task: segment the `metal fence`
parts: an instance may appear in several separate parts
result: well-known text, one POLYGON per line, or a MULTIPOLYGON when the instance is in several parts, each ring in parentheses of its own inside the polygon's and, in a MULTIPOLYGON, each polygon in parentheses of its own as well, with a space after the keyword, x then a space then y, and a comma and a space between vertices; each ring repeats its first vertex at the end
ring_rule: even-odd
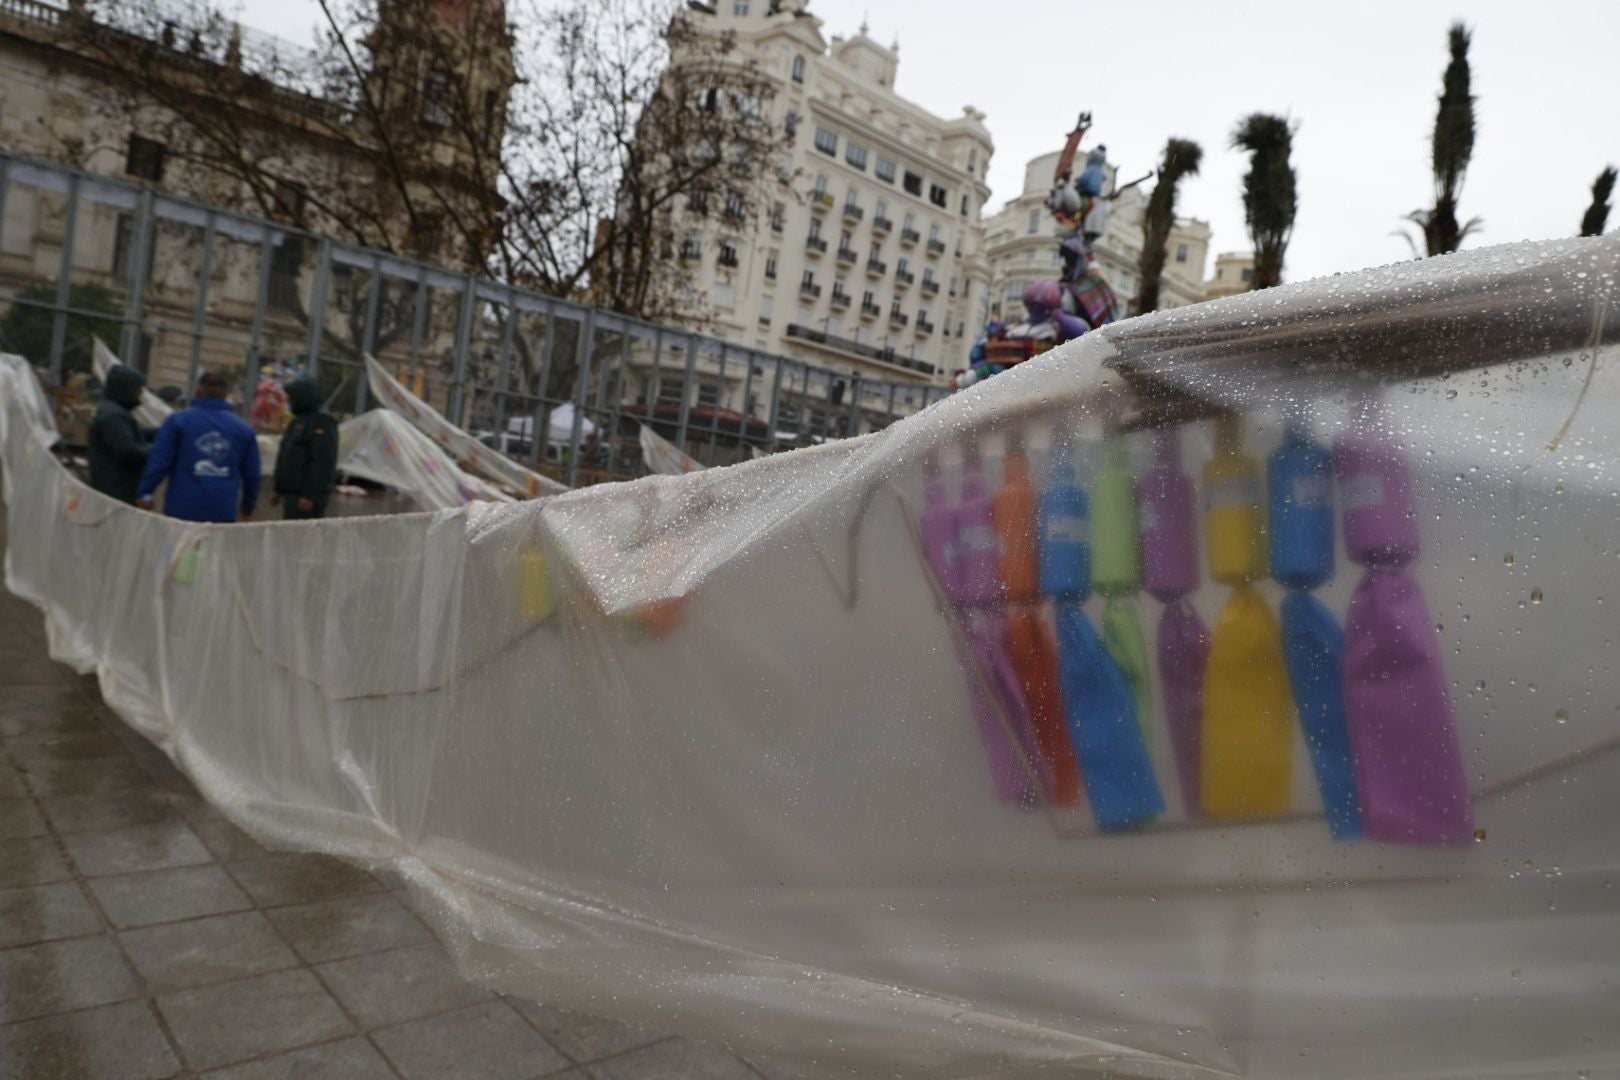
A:
POLYGON ((100 334, 157 386, 191 387, 202 367, 238 373, 245 398, 265 363, 287 362, 317 377, 339 414, 364 411, 369 402, 361 357, 369 353, 457 423, 514 457, 574 484, 641 474, 637 424, 647 424, 706 465, 882 428, 946 395, 943 386, 868 378, 517 288, 511 285, 360 247, 122 181, 0 152, 0 347, 26 354, 60 390, 88 367, 90 336, 100 334))

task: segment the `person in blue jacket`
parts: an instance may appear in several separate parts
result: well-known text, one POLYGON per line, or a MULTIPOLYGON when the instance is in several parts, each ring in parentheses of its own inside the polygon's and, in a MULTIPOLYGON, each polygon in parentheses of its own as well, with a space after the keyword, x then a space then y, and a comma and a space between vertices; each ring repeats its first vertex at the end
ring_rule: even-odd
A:
POLYGON ((164 479, 170 481, 163 510, 168 516, 196 522, 228 522, 250 519, 256 505, 261 482, 261 466, 257 439, 251 427, 234 413, 225 399, 229 385, 223 376, 207 371, 199 378, 190 407, 171 415, 158 430, 137 492, 139 505, 151 510, 154 504, 154 491, 164 479))

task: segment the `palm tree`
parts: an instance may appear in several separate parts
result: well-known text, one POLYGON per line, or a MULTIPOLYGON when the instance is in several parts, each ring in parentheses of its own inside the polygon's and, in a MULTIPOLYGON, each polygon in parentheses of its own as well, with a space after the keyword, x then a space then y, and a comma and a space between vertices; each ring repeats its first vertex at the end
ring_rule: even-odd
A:
POLYGON ((1166 144, 1157 173, 1157 181, 1143 214, 1143 246, 1139 263, 1140 287, 1137 305, 1137 313, 1151 312, 1157 308, 1169 237, 1174 221, 1178 185, 1184 177, 1198 175, 1202 154, 1201 147, 1194 141, 1172 137, 1166 144))
MULTIPOLYGON (((1471 159, 1475 139, 1474 99, 1470 91, 1470 70, 1467 53, 1471 40, 1471 31, 1460 20, 1451 26, 1449 32, 1450 60, 1444 74, 1432 139, 1432 166, 1435 195, 1434 207, 1411 212, 1406 218, 1422 230, 1426 253, 1431 256, 1456 251, 1466 237, 1482 226, 1483 219, 1476 217, 1459 226, 1457 215, 1458 202, 1465 174, 1471 159)), ((1403 232, 1415 253, 1418 246, 1403 232)))
POLYGON ((1256 112, 1244 118, 1233 133, 1232 147, 1250 153, 1250 169, 1244 180, 1243 198, 1246 218, 1255 253, 1254 289, 1266 288, 1280 284, 1286 249, 1290 239, 1297 209, 1296 176, 1290 162, 1293 129, 1285 118, 1256 112))
POLYGON ((1584 237, 1601 235, 1605 229, 1610 208, 1609 200, 1613 192, 1617 178, 1617 169, 1610 165, 1601 172, 1592 186, 1592 202, 1582 218, 1580 235, 1584 237))

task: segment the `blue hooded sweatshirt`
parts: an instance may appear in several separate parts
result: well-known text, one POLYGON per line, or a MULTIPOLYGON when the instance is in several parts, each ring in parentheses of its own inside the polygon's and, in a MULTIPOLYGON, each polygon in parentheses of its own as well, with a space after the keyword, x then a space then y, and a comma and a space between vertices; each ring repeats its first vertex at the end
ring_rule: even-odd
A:
POLYGON ((224 399, 198 395, 189 407, 170 416, 159 429, 138 488, 138 498, 150 497, 165 477, 170 481, 163 510, 170 517, 199 522, 231 522, 237 519, 238 505, 244 513, 255 508, 260 488, 261 466, 257 440, 251 427, 233 413, 224 399))

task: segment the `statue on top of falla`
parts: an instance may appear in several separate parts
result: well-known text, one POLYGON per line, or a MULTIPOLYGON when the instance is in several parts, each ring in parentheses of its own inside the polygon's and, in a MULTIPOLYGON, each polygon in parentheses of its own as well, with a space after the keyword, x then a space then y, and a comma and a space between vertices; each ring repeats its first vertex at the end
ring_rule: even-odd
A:
POLYGON ((952 389, 961 389, 1068 340, 1118 319, 1121 311, 1113 290, 1095 267, 1091 244, 1103 233, 1113 200, 1152 174, 1107 193, 1106 146, 1098 145, 1087 154, 1084 168, 1071 185, 1070 178, 1079 147, 1091 125, 1090 112, 1083 112, 1066 142, 1055 169, 1054 184, 1045 204, 1056 219, 1062 270, 1060 279, 1031 282, 1022 295, 1028 319, 1010 325, 993 320, 971 350, 969 367, 951 378, 952 389))

